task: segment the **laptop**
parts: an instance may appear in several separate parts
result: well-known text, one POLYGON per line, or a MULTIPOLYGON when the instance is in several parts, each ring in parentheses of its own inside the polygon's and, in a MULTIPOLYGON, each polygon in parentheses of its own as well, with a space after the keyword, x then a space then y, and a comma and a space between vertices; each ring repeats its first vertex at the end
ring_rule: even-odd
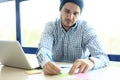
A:
POLYGON ((32 69, 39 68, 39 64, 37 58, 36 59, 36 54, 30 54, 24 53, 23 49, 22 48, 22 47, 18 41, 0 41, 0 62, 1 64, 6 66, 18 68, 27 69, 32 69))

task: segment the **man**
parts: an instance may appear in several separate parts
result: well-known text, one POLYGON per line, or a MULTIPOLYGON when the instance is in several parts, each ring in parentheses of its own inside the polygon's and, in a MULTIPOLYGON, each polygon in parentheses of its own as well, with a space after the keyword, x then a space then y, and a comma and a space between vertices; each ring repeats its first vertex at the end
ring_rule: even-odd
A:
POLYGON ((48 22, 46 25, 43 33, 40 40, 39 47, 37 55, 37 57, 41 66, 43 67, 44 74, 51 75, 60 73, 60 68, 54 63, 53 63, 51 58, 53 58, 54 61, 65 62, 73 62, 73 65, 68 73, 72 75, 75 71, 77 69, 78 69, 78 73, 83 73, 88 71, 94 69, 102 68, 108 66, 109 62, 108 56, 107 56, 105 51, 103 49, 94 30, 86 21, 80 20, 79 19, 79 18, 81 15, 83 8, 84 5, 83 0, 61 0, 60 6, 59 11, 60 9, 60 19, 56 19, 55 21, 48 22), (89 51, 89 52, 86 51, 90 50, 89 51))

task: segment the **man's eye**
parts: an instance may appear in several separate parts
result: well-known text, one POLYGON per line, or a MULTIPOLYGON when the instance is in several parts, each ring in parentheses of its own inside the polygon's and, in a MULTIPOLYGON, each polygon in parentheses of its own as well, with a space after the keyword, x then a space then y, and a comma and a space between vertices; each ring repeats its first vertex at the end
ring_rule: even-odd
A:
POLYGON ((77 12, 75 12, 74 15, 76 16, 80 13, 77 12))
POLYGON ((65 10, 66 13, 70 13, 70 11, 69 10, 65 10))

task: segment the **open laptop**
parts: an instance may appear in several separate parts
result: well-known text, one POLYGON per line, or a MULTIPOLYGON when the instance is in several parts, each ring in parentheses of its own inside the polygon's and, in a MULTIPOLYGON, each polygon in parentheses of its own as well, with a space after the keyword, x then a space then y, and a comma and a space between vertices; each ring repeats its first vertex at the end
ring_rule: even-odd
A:
POLYGON ((39 67, 38 61, 36 57, 36 54, 28 54, 24 53, 24 52, 21 46, 18 41, 0 41, 0 61, 2 65, 13 67, 17 68, 30 69, 34 69, 39 67))

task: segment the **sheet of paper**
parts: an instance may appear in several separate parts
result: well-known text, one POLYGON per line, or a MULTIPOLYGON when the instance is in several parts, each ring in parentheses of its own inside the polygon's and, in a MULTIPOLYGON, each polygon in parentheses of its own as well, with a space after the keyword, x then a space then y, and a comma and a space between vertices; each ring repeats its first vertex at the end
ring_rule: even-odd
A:
POLYGON ((64 66, 66 67, 62 67, 61 70, 61 74, 56 75, 53 77, 57 77, 62 79, 63 80, 97 80, 99 76, 99 78, 100 78, 104 72, 105 69, 99 69, 91 71, 84 73, 77 73, 78 70, 75 71, 75 74, 71 75, 68 74, 69 71, 71 67, 69 66, 64 66))
POLYGON ((86 80, 90 79, 90 74, 86 73, 79 73, 74 76, 77 77, 79 79, 86 80))
POLYGON ((38 69, 33 69, 35 70, 26 70, 25 73, 28 74, 40 74, 42 72, 38 69))
POLYGON ((90 75, 85 73, 81 73, 77 74, 77 72, 78 70, 75 71, 75 74, 71 75, 68 74, 68 73, 72 66, 68 65, 62 65, 60 66, 61 70, 61 73, 59 74, 54 76, 54 77, 58 77, 62 79, 63 80, 88 80, 90 76, 90 75))
POLYGON ((63 74, 66 73, 64 74, 68 73, 71 67, 72 66, 67 65, 69 66, 65 65, 61 65, 60 67, 61 71, 61 74, 63 74))

